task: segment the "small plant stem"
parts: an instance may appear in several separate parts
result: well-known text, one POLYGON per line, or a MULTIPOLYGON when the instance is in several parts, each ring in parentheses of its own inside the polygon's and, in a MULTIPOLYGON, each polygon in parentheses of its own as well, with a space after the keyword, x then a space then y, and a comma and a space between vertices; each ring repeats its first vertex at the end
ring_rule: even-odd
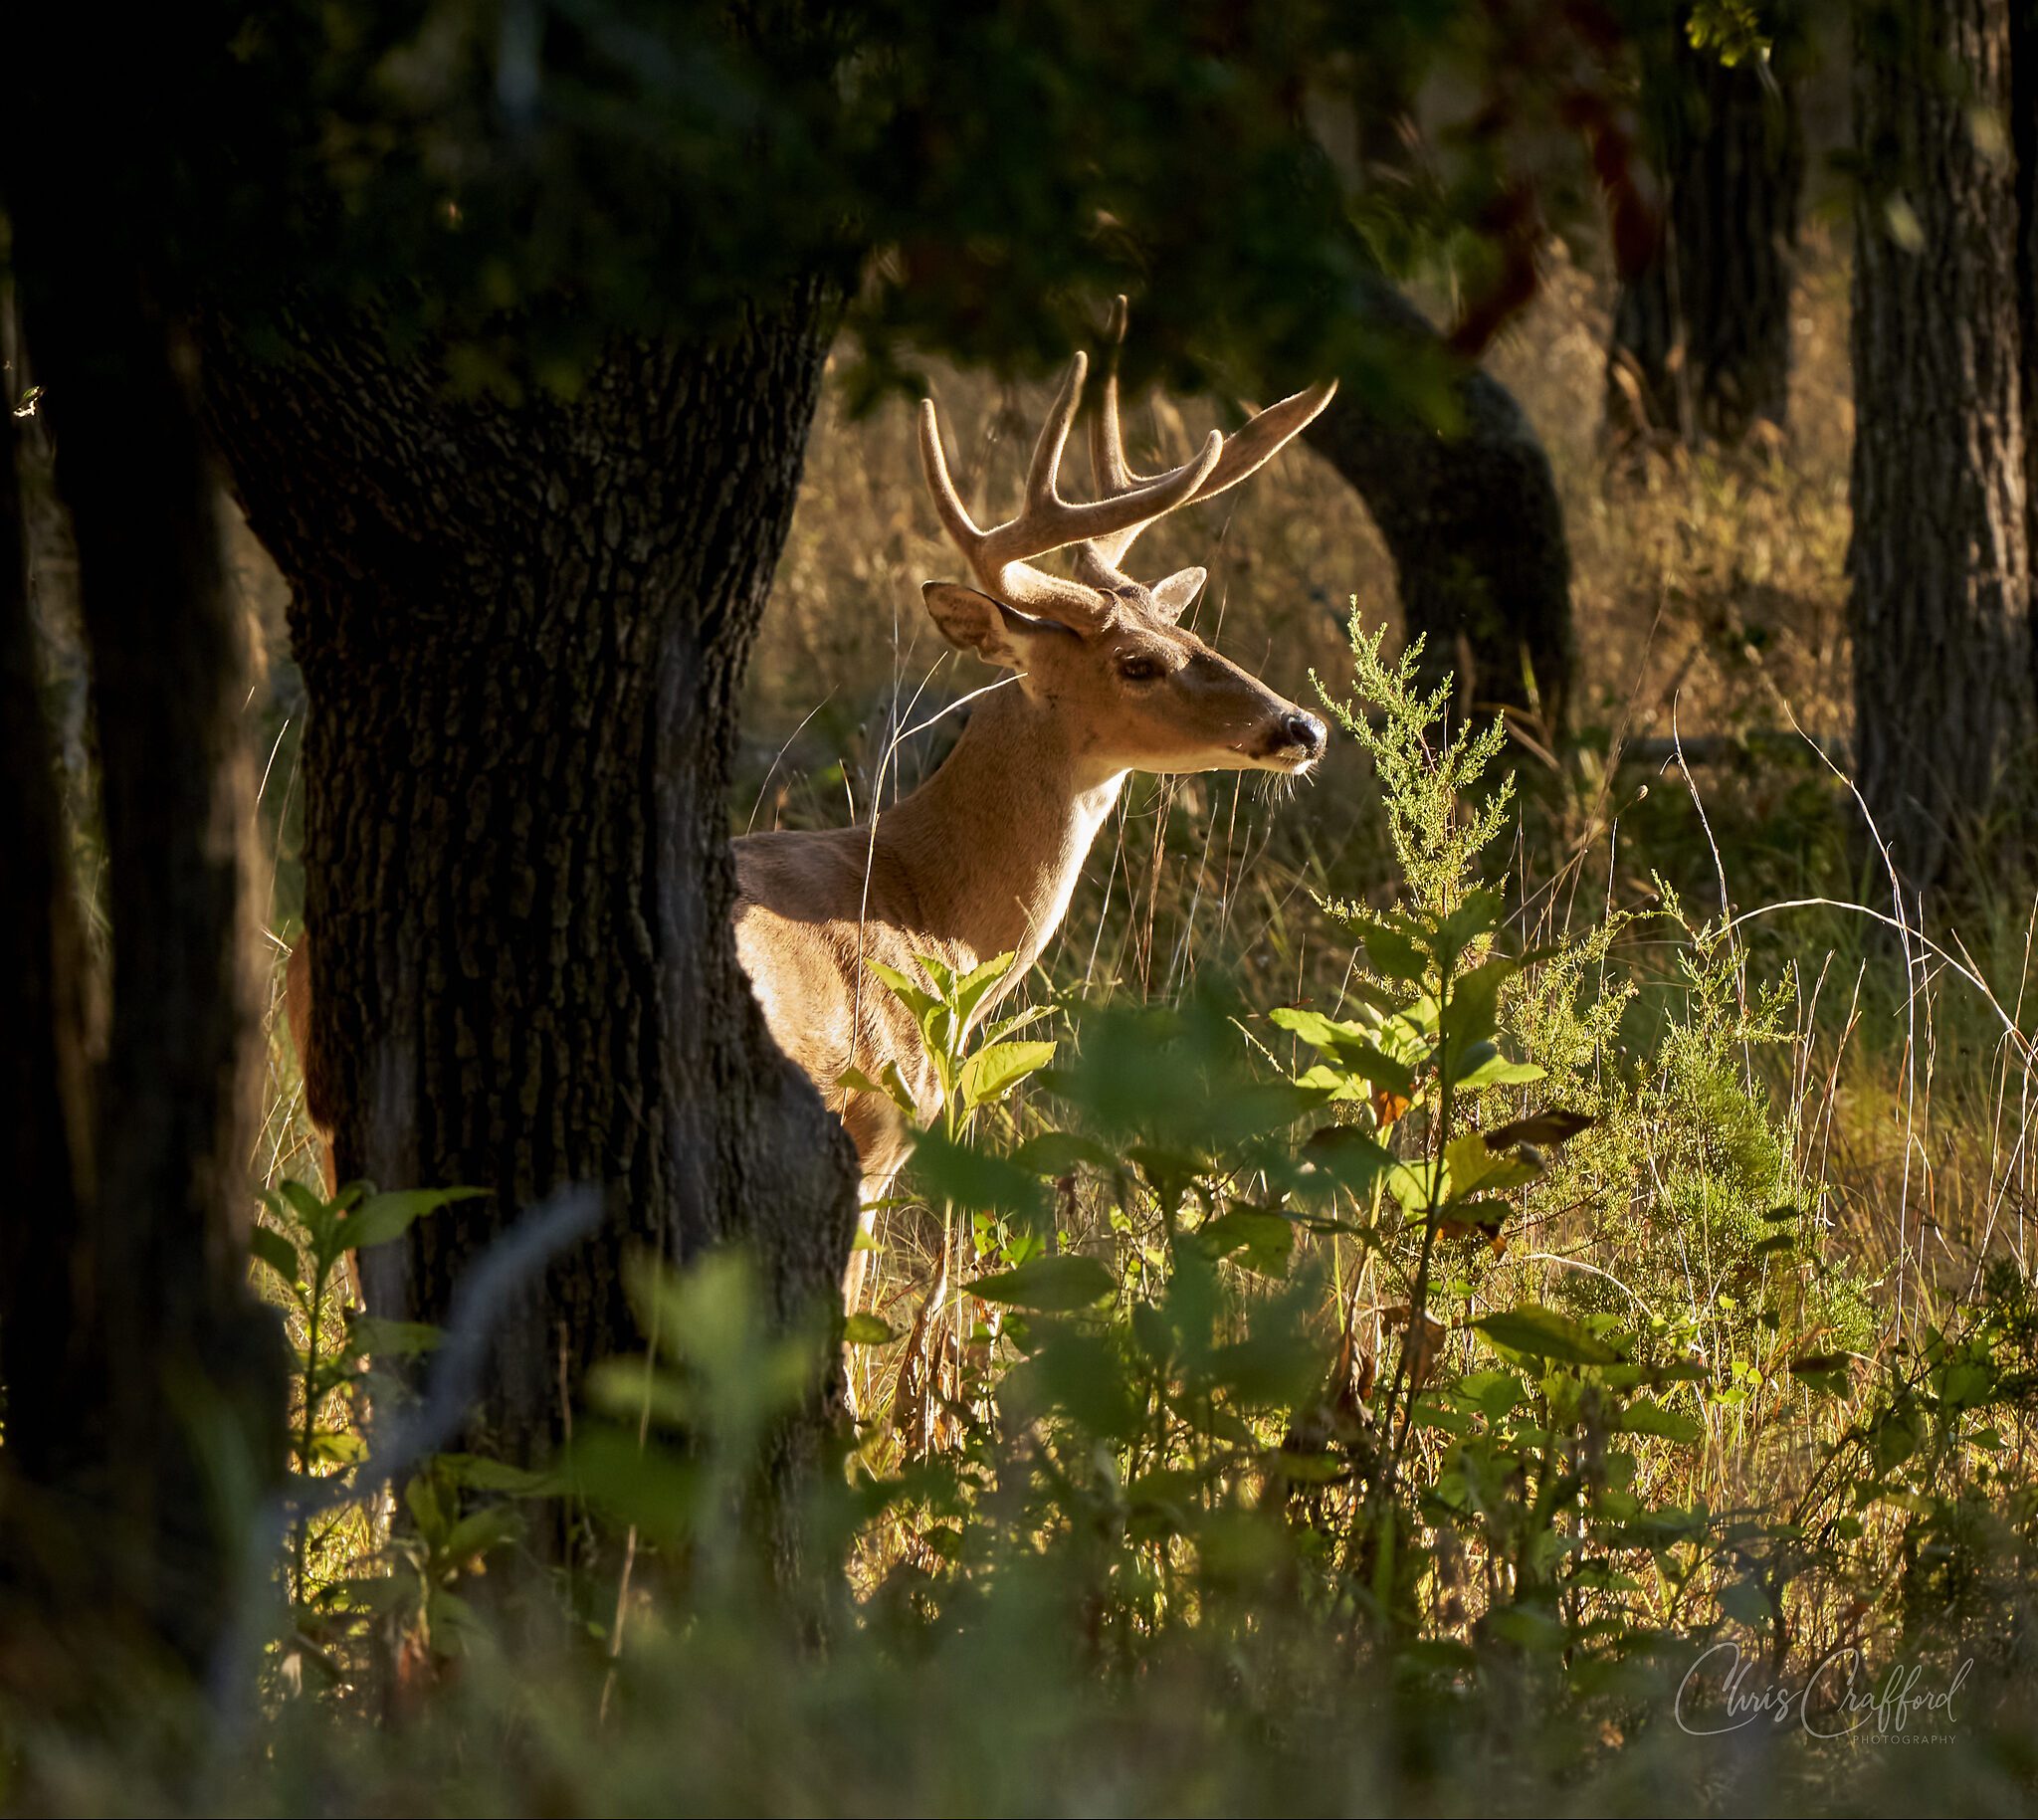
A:
MULTIPOLYGON (((304 1389, 304 1415, 299 1447, 300 1470, 306 1478, 310 1477, 312 1444, 315 1431, 315 1385, 320 1321, 328 1272, 323 1258, 314 1265, 311 1295, 308 1302, 304 1389)), ((301 1517, 295 1526, 294 1557, 298 1604, 302 1608, 308 1599, 306 1582, 308 1540, 308 1519, 301 1517)))

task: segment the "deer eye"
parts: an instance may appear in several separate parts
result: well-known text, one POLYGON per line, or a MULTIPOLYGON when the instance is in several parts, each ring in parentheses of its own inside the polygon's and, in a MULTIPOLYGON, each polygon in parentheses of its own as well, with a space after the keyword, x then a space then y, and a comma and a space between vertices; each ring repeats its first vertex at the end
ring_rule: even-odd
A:
POLYGON ((1118 666, 1120 677, 1128 682, 1148 682, 1156 680, 1163 674, 1163 667, 1157 659, 1144 655, 1131 655, 1121 660, 1118 666))

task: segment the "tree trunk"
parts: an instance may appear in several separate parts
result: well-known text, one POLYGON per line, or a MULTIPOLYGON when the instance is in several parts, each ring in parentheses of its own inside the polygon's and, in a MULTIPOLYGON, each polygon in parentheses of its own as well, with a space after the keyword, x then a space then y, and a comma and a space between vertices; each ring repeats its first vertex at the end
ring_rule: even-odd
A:
POLYGON ((1768 76, 1751 59, 1728 68, 1714 51, 1693 49, 1686 34, 1687 9, 1679 8, 1663 41, 1644 47, 1643 97, 1663 189, 1662 211, 1643 264, 1621 273, 1608 357, 1607 419, 1618 441, 1650 436, 1737 444, 1759 420, 1782 426, 1787 412, 1791 347, 1791 262, 1804 169, 1804 141, 1787 42, 1779 46, 1768 76))
POLYGON ((1924 890, 1944 878, 1959 837, 1987 814, 2007 766, 2027 755, 2034 719, 2019 327, 2015 176, 2008 160, 1975 138, 1972 109, 2010 110, 2009 0, 1900 1, 1858 13, 1853 99, 1864 180, 1858 208, 1852 339, 1857 421, 1852 482, 1853 535, 1849 554, 1859 784, 1909 886, 1924 890))
MULTIPOLYGON (((23 390, 17 349, 11 347, 0 455, 0 852, 8 855, 6 891, 0 891, 0 1103, 6 1104, 5 1198, 0 1204, 0 1384, 6 1385, 6 1446, 0 1449, 0 1563, 10 1590, 18 1596, 46 1577, 32 1565, 65 1524, 37 1507, 36 1478, 48 1473, 68 1426, 60 1397, 37 1392, 60 1379, 53 1363, 69 1355, 72 1309, 68 1249, 76 1238, 83 1187, 77 1169, 90 1150, 79 1122, 86 1111, 82 1020, 77 998, 84 955, 70 890, 31 618, 13 404, 23 390)), ((17 1689, 42 1673, 9 1652, 0 1681, 17 1689)), ((11 1602, 0 1629, 18 1636, 50 1612, 16 1611, 11 1602)))
MULTIPOLYGON (((1570 564, 1561 507, 1549 462, 1521 407, 1505 388, 1478 368, 1466 368, 1453 385, 1459 427, 1442 434, 1404 406, 1384 406, 1360 385, 1345 385, 1305 435, 1360 495, 1394 557, 1406 632, 1426 638, 1424 671, 1431 680, 1455 672, 1460 702, 1481 712, 1504 707, 1535 711, 1547 729, 1561 725, 1571 677, 1570 564)), ((1419 310, 1380 279, 1363 303, 1369 319, 1433 357, 1442 357, 1441 339, 1419 310)))
MULTIPOLYGON (((7 1355, 12 1588, 44 1645, 31 1698, 105 1719, 112 1711, 87 1694, 151 1659, 202 1674, 230 1627, 256 1537, 251 1508, 282 1476, 283 1358, 275 1316, 251 1302, 247 1282, 255 949, 245 849, 254 795, 242 731, 243 634, 225 577, 209 471, 172 337, 138 281, 127 236, 41 182, 19 139, 10 144, 8 192, 26 334, 47 390, 58 486, 75 527, 97 736, 112 977, 112 1014, 83 1155, 57 1153, 83 1112, 62 1087, 78 1078, 64 882, 50 866, 51 805, 30 787, 40 714, 10 710, 10 806, 26 848, 7 848, 20 939, 41 951, 47 989, 21 1008, 27 1065, 51 1068, 16 1115, 42 1123, 40 1170, 53 1199, 9 1182, 7 1355)), ((75 135, 30 133, 43 170, 66 165, 75 135)), ((9 671, 19 675, 19 635, 10 628, 9 671)))
POLYGON ((369 324, 332 320, 300 329, 284 359, 255 361, 223 330, 208 368, 211 414, 251 521, 293 584, 292 633, 306 685, 306 923, 311 936, 312 1046, 320 1054, 340 1179, 486 1188, 364 1259, 364 1291, 378 1314, 444 1322, 456 1287, 481 1250, 563 1187, 598 1189, 605 1219, 497 1320, 487 1391, 465 1443, 517 1462, 546 1456, 591 1360, 642 1343, 624 1292, 625 1261, 640 1251, 677 1263, 719 1241, 744 1240, 758 1253, 781 1320, 826 1325, 854 1231, 854 1164, 844 1132, 770 1039, 734 957, 725 796, 739 680, 793 506, 832 310, 817 291, 751 320, 726 343, 615 347, 573 401, 454 399, 436 368, 392 360, 369 324))
MULTIPOLYGON (((2025 429, 2025 488, 2027 546, 2034 568, 2038 570, 2038 0, 2011 0, 2011 150, 2016 171, 2017 219, 2016 267, 2022 360, 2021 402, 2025 429)), ((2038 662, 2038 639, 2034 639, 2034 662, 2038 662)), ((2033 573, 2033 587, 2038 590, 2038 573, 2033 573)))

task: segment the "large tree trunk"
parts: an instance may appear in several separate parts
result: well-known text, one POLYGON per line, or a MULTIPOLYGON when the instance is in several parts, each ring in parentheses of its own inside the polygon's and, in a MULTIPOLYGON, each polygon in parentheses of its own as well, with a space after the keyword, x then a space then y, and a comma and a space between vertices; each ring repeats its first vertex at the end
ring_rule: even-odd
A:
POLYGON ((2027 757, 2034 719, 2019 325, 2015 176, 2008 160, 1975 138, 1974 108, 2009 117, 2009 0, 1899 0, 1858 14, 1854 80, 1856 134, 1865 177, 1858 208, 1852 334, 1857 424, 1852 480, 1853 535, 1849 553, 1859 784, 1908 884, 1922 890, 1943 878, 1960 834, 1986 816, 2006 767, 2027 757))
POLYGON ((830 307, 818 291, 752 317, 725 343, 616 346, 573 401, 455 399, 435 367, 392 360, 368 323, 318 320, 278 361, 253 360, 223 331, 208 366, 211 416, 253 525, 293 583, 293 637, 306 683, 306 922, 311 938, 312 1032, 341 1179, 486 1188, 364 1260, 364 1291, 378 1314, 443 1322, 456 1285, 482 1249, 562 1187, 598 1190, 606 1217, 498 1321, 487 1390, 466 1442, 512 1461, 544 1457, 590 1360, 641 1343, 625 1295, 624 1264, 637 1251, 678 1263, 718 1241, 745 1240, 759 1254, 780 1318, 820 1323, 832 1312, 854 1225, 854 1164, 843 1130, 772 1043, 734 958, 725 794, 739 679, 789 518, 821 375, 830 307))
MULTIPOLYGON (((2022 357, 2022 406, 2025 429, 2025 485, 2027 544, 2034 566, 2038 569, 2038 0, 2011 0, 2011 149, 2016 171, 2018 228, 2016 266, 2022 357)), ((2038 661, 2038 639, 2034 639, 2034 661, 2038 661)))
POLYGON ((1685 31, 1688 9, 1679 7, 1660 40, 1643 49, 1643 100, 1663 191, 1661 214, 1641 265, 1621 273, 1608 359, 1607 419, 1618 440, 1644 436, 1737 444, 1758 421, 1782 425, 1787 411, 1791 348, 1791 262, 1804 169, 1804 137, 1786 44, 1769 77, 1750 59, 1728 68, 1713 51, 1693 50, 1685 31))
MULTIPOLYGON (((252 1303, 247 1282, 255 949, 246 850, 254 792, 242 734, 243 633, 224 574, 214 492, 174 337, 144 292, 119 223, 93 218, 37 176, 70 160, 78 135, 32 129, 9 144, 7 190, 28 342, 47 390, 58 486, 75 527, 97 736, 112 987, 111 1020, 89 1120, 78 1104, 72 958, 62 874, 51 869, 52 805, 33 788, 39 715, 9 708, 9 887, 19 942, 42 953, 46 990, 15 985, 25 1066, 51 1069, 9 1112, 41 1133, 33 1186, 10 1182, 6 1198, 9 1578, 25 1609, 8 1635, 44 1642, 31 1698, 107 1719, 115 1712, 85 1692, 149 1657, 202 1673, 230 1628, 256 1538, 248 1494, 265 1495, 282 1475, 283 1358, 276 1318, 252 1303)), ((20 693, 21 617, 8 590, 10 695, 20 693)))
MULTIPOLYGON (((1571 674, 1570 564, 1561 507, 1549 462, 1521 407, 1505 387, 1477 367, 1466 367, 1452 387, 1459 425, 1444 435, 1405 406, 1383 404, 1360 385, 1345 385, 1305 436, 1361 496, 1394 559, 1406 632, 1426 638, 1424 669, 1430 679, 1455 672, 1461 701, 1480 710, 1507 708, 1536 710, 1546 727, 1561 725, 1571 674)), ((1368 318, 1432 358, 1444 357, 1440 337, 1420 311, 1378 278, 1363 303, 1368 318)))

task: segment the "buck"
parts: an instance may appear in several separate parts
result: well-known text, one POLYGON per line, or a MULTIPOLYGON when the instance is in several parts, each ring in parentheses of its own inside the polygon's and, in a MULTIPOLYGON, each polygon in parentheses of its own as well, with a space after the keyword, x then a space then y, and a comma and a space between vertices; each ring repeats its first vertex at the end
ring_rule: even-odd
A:
MULTIPOLYGON (((1193 460, 1155 477, 1134 475, 1123 454, 1115 359, 1109 365, 1089 437, 1096 500, 1071 504, 1059 492, 1059 466, 1082 401, 1088 362, 1077 353, 1034 447, 1019 514, 987 531, 976 526, 950 479, 933 402, 920 405, 918 446, 935 508, 978 585, 926 582, 922 597, 935 626, 953 646, 1011 674, 979 699, 953 750, 921 788, 860 827, 764 833, 735 840, 737 952, 773 1036, 843 1119, 858 1153, 866 1231, 911 1149, 910 1124, 887 1094, 846 1085, 844 1075, 879 1083, 895 1066, 923 1119, 939 1112, 939 1089, 911 1012, 870 973, 870 959, 919 977, 918 956, 932 955, 962 973, 1007 952, 1016 959, 970 1018, 978 1025, 1022 977, 1058 929, 1089 851, 1131 772, 1309 771, 1325 748, 1325 726, 1178 624, 1207 579, 1197 566, 1145 586, 1121 567, 1135 539, 1160 516, 1223 492, 1258 470, 1329 402, 1335 382, 1299 393, 1260 413, 1229 441, 1214 430, 1193 460), (1034 559, 1072 549, 1072 577, 1042 571, 1034 559)), ((291 1025, 309 1079, 307 943, 298 944, 286 984, 291 1025)), ((844 1291, 854 1309, 869 1252, 853 1252, 844 1291)), ((1113 318, 1113 346, 1123 334, 1122 299, 1113 318)))
MULTIPOLYGON (((923 1119, 939 1111, 939 1087, 911 1011, 870 973, 870 959, 919 978, 918 956, 931 955, 961 973, 1008 952, 1015 960, 970 1016, 971 1027, 987 1018, 1055 935, 1091 847, 1131 772, 1309 771, 1325 748, 1325 724, 1217 653, 1178 623, 1207 580, 1198 566, 1145 586, 1122 569, 1132 542, 1161 515, 1226 491, 1259 469, 1328 404, 1335 382, 1300 393, 1258 414, 1231 440, 1214 431, 1194 459, 1157 477, 1134 475, 1123 456, 1115 357, 1109 364, 1089 436, 1096 500, 1071 504, 1059 492, 1060 463, 1080 406, 1089 362, 1078 352, 1039 434, 1017 516, 988 530, 977 527, 951 481, 933 401, 920 404, 918 448, 936 511, 978 585, 927 582, 921 591, 933 623, 953 646, 1011 674, 977 701, 959 740, 931 779, 862 827, 760 834, 736 840, 738 954, 775 1038, 843 1118, 860 1158, 865 1231, 911 1149, 910 1124, 888 1094, 845 1085, 843 1076, 879 1083, 894 1066, 923 1119), (1034 558, 1073 549, 1072 579, 1034 567, 1034 558)), ((870 1253, 853 1252, 844 1292, 854 1310, 870 1253)), ((1114 347, 1124 331, 1122 299, 1113 318, 1114 347)))

